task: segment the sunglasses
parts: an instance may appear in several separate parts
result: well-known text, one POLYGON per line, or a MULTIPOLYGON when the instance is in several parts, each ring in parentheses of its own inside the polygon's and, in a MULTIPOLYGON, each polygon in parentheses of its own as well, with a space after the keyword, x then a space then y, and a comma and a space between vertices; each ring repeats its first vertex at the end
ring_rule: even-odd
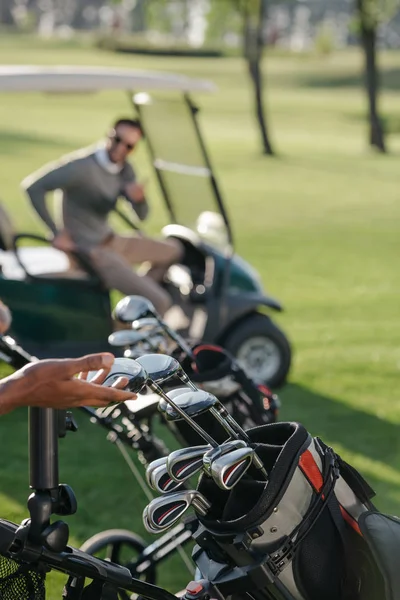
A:
POLYGON ((132 151, 134 149, 135 145, 136 144, 130 144, 124 141, 121 137, 117 135, 113 135, 112 137, 111 135, 111 141, 112 139, 113 143, 117 145, 120 144, 124 145, 128 151, 132 151))

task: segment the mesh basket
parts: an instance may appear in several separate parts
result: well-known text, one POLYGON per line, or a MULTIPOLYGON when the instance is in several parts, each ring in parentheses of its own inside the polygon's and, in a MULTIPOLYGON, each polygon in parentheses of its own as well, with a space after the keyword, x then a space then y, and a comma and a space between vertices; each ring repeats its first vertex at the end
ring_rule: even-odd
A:
POLYGON ((0 556, 0 600, 45 600, 45 573, 34 569, 31 565, 23 564, 13 560, 0 556))

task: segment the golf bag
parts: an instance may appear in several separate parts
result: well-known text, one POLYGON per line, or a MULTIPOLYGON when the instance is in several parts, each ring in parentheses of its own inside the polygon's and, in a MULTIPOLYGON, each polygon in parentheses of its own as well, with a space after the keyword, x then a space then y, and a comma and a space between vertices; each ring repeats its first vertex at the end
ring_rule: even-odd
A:
POLYGON ((211 508, 205 517, 199 516, 200 526, 194 537, 198 541, 192 556, 202 576, 225 597, 240 598, 248 593, 251 598, 308 600, 400 600, 400 577, 396 557, 400 550, 400 521, 376 512, 371 502, 374 492, 358 472, 318 438, 313 438, 301 425, 294 423, 276 423, 252 429, 247 432, 269 475, 268 481, 261 480, 253 466, 231 491, 221 490, 210 477, 202 475, 197 489, 211 502, 211 508), (385 595, 385 590, 396 590, 385 595))
MULTIPOLYGON (((246 374, 233 357, 224 349, 218 346, 200 343, 192 346, 194 359, 183 353, 177 353, 174 357, 178 359, 184 370, 190 378, 198 387, 215 395, 224 405, 227 410, 242 427, 246 429, 259 425, 276 422, 280 405, 279 397, 266 386, 254 383, 246 374)), ((205 414, 198 416, 195 420, 213 436, 219 442, 226 440, 226 433, 212 416, 205 414)), ((183 421, 177 421, 175 424, 178 431, 188 445, 193 445, 205 443, 195 431, 183 421)))

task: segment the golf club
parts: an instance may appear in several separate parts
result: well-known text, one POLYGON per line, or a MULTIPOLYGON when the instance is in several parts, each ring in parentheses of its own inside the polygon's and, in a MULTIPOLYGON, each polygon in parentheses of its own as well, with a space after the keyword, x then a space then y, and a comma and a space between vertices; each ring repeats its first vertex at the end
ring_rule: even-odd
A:
POLYGON ((146 529, 151 533, 162 531, 167 529, 177 522, 190 506, 193 506, 200 515, 205 516, 211 505, 207 499, 199 492, 194 490, 186 490, 178 492, 173 492, 167 495, 157 498, 150 502, 143 512, 143 522, 146 529))
POLYGON ((119 301, 115 307, 113 314, 115 319, 123 323, 133 323, 133 322, 146 317, 155 317, 155 309, 152 303, 144 297, 137 295, 131 295, 125 297, 119 301))
POLYGON ((177 396, 176 400, 171 399, 162 389, 161 387, 150 379, 148 379, 147 384, 150 389, 164 399, 165 403, 172 406, 175 410, 196 432, 201 437, 209 444, 214 447, 218 446, 217 442, 199 425, 176 403, 180 396, 177 396))
MULTIPOLYGON (((191 417, 196 417, 207 411, 214 417, 225 430, 228 436, 239 439, 239 435, 231 426, 226 419, 222 418, 215 406, 219 402, 216 397, 202 390, 193 391, 192 390, 181 394, 174 401, 191 417)), ((169 406, 167 406, 164 414, 168 421, 175 421, 180 419, 179 415, 170 404, 169 406)))
POLYGON ((163 494, 166 493, 171 492, 177 489, 184 483, 182 480, 178 482, 172 479, 170 475, 167 470, 167 465, 161 465, 154 470, 153 471, 151 477, 152 488, 156 491, 163 494))
POLYGON ((166 468, 171 478, 176 482, 183 482, 203 469, 203 457, 206 452, 212 448, 208 445, 203 445, 179 449, 171 452, 167 458, 166 468))
POLYGON ((150 301, 140 296, 132 295, 124 298, 118 302, 114 310, 113 315, 115 319, 123 323, 132 323, 141 319, 149 317, 154 317, 164 330, 173 341, 178 344, 185 353, 192 358, 194 357, 191 347, 187 344, 185 340, 166 324, 159 315, 150 301))
MULTIPOLYGON (((111 387, 119 378, 123 377, 129 380, 124 389, 128 390, 134 393, 138 393, 145 386, 148 379, 148 375, 141 365, 135 361, 125 358, 116 358, 108 374, 102 384, 104 387, 111 387)), ((100 371, 90 371, 87 376, 87 381, 91 381, 100 371)))
POLYGON ((149 487, 153 489, 152 476, 153 472, 159 467, 161 466, 165 466, 167 462, 167 456, 163 456, 149 463, 145 471, 145 473, 146 481, 149 487))
POLYGON ((145 318, 138 319, 132 322, 132 329, 139 331, 148 331, 153 333, 156 329, 157 332, 163 332, 165 333, 163 328, 155 317, 149 317, 145 318))
POLYGON ((212 478, 211 467, 213 461, 228 453, 236 450, 237 449, 242 449, 247 447, 246 441, 242 440, 230 440, 214 448, 212 448, 208 451, 207 451, 203 457, 203 464, 205 472, 212 478))
MULTIPOLYGON (((181 387, 179 388, 174 388, 173 390, 169 390, 166 394, 169 398, 173 400, 182 394, 186 393, 186 392, 190 391, 190 388, 186 387, 181 387)), ((161 413, 165 414, 168 404, 163 398, 161 398, 158 405, 158 409, 161 413)))
POLYGON ((148 466, 146 470, 146 480, 150 488, 160 493, 164 493, 168 491, 172 491, 180 485, 172 480, 166 469, 167 457, 162 457, 153 461, 148 466))
MULTIPOLYGON (((203 390, 191 391, 179 395, 175 400, 176 404, 180 406, 188 416, 195 417, 207 411, 208 411, 214 416, 229 435, 235 439, 243 439, 248 445, 252 442, 246 433, 226 410, 218 399, 213 395, 203 390)), ((260 472, 265 479, 268 479, 268 474, 264 467, 260 458, 255 454, 253 460, 253 464, 260 472)), ((165 413, 166 419, 172 421, 178 420, 179 416, 172 406, 167 406, 165 413)))
MULTIPOLYGON (((135 393, 139 392, 146 386, 174 407, 176 411, 206 442, 215 447, 218 445, 216 441, 188 415, 167 396, 160 386, 151 379, 143 367, 137 360, 125 358, 116 358, 112 367, 106 378, 102 384, 109 387, 121 377, 125 377, 129 379, 128 383, 124 388, 135 393)), ((92 380, 100 371, 91 371, 88 375, 88 381, 92 380)), ((153 355, 159 357, 171 358, 164 355, 153 355)), ((181 368, 178 362, 179 368, 181 368)))
POLYGON ((109 335, 108 339, 108 343, 112 346, 117 347, 122 347, 133 346, 142 341, 147 341, 148 334, 144 332, 128 329, 117 331, 109 335))
POLYGON ((148 374, 149 378, 159 385, 175 376, 179 378, 184 383, 190 387, 193 391, 197 391, 197 387, 193 384, 176 359, 164 354, 146 354, 136 359, 142 366, 148 374))
POLYGON ((148 506, 146 506, 142 514, 142 519, 146 530, 150 533, 152 533, 156 534, 160 533, 160 530, 155 528, 151 527, 148 517, 148 506))
POLYGON ((216 484, 223 490, 230 490, 234 487, 247 471, 252 463, 255 452, 252 448, 246 447, 248 448, 238 448, 217 458, 211 462, 211 475, 216 484))

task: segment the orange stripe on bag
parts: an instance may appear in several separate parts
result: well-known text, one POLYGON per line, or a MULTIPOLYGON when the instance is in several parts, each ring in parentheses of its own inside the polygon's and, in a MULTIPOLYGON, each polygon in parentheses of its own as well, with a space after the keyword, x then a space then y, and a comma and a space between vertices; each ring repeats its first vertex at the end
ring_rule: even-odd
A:
MULTIPOLYGON (((317 492, 321 491, 323 484, 323 479, 318 466, 312 454, 308 449, 301 456, 299 460, 299 466, 305 476, 309 482, 317 492)), ((343 506, 339 504, 340 510, 343 518, 351 528, 362 537, 361 531, 357 522, 346 510, 343 506)))
POLYGON ((347 524, 353 528, 355 532, 362 536, 362 535, 361 531, 357 522, 346 510, 341 504, 340 506, 340 510, 343 518, 347 523, 347 524))
POLYGON ((312 454, 308 449, 300 457, 299 462, 299 466, 303 473, 306 477, 315 490, 315 491, 320 492, 323 486, 323 478, 320 471, 318 466, 312 454))

